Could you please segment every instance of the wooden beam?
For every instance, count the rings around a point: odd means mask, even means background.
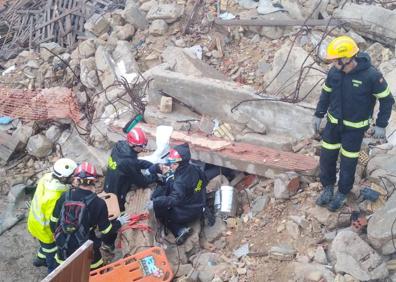
[[[40,25],[35,28],[35,31],[44,27],[48,26],[48,25],[57,21],[70,14],[77,12],[80,9],[79,6],[68,11],[63,14],[56,17],[55,17],[49,21],[48,21],[45,23]],[[79,13],[78,15],[80,15]]]
[[[88,240],[69,257],[67,258],[65,262],[60,265],[51,273],[47,277],[42,280],[42,282],[88,282],[89,280],[90,267],[93,249],[93,242],[90,240]]]

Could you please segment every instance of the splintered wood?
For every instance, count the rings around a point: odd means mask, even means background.
[[[69,47],[74,45],[77,41],[79,36],[83,34],[84,28],[84,23],[95,13],[103,13],[124,6],[124,0],[113,1],[109,0],[19,0],[15,1],[10,1],[0,13],[0,22],[7,24],[0,26],[0,42],[1,50],[0,55],[5,58],[12,56],[13,53],[18,52],[27,47],[32,48],[42,43],[47,42],[54,41],[63,47]]]

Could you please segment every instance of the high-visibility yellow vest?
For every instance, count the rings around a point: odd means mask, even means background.
[[[52,176],[52,173],[47,173],[39,180],[31,205],[29,212],[28,220],[27,224],[29,232],[36,238],[42,242],[48,244],[54,242],[54,236],[50,228],[50,220],[57,201],[61,196],[64,192],[68,190],[68,186],[60,182]]]

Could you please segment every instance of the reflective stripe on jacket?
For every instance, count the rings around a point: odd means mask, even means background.
[[[57,201],[64,192],[68,190],[68,186],[59,182],[59,180],[55,179],[52,175],[52,173],[47,173],[39,180],[31,205],[29,212],[27,225],[28,229],[32,236],[36,238],[42,242],[48,244],[54,242],[54,238],[49,225],[53,210]]]
[[[392,106],[394,103],[394,99],[387,83],[380,72],[371,65],[370,58],[366,53],[360,52],[356,57],[357,66],[351,72],[345,73],[333,67],[329,71],[314,115],[322,119],[327,112],[328,121],[334,124],[342,125],[348,128],[363,129],[367,129],[370,124],[371,118],[375,118],[376,125],[380,127],[386,127],[392,111]],[[377,117],[373,117],[373,109],[378,99],[380,105]]]

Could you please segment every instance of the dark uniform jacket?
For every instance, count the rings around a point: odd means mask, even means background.
[[[118,220],[114,220],[110,222],[108,218],[108,210],[105,201],[99,197],[95,197],[92,201],[88,206],[88,222],[82,222],[82,223],[86,230],[90,230],[89,233],[89,239],[94,242],[94,248],[99,248],[101,244],[101,240],[95,236],[95,231],[96,227],[98,230],[104,237],[117,232],[121,225]],[[60,222],[59,221],[61,215],[61,211],[64,203],[67,191],[60,197],[55,206],[52,217],[50,222],[50,226],[53,233],[54,233]],[[88,196],[94,192],[77,188],[72,190],[71,199],[69,200],[81,201]],[[74,250],[78,248],[77,240],[72,239],[70,243],[70,247]]]
[[[114,147],[109,158],[107,172],[105,179],[105,183],[104,190],[109,193],[115,193],[120,199],[120,196],[125,196],[132,184],[138,187],[145,187],[152,182],[156,180],[156,178],[152,179],[152,177],[146,177],[141,173],[141,169],[146,169],[152,165],[150,162],[143,160],[139,160],[137,153],[130,147],[126,141],[119,141]]]
[[[174,147],[182,157],[182,161],[175,172],[173,181],[167,181],[169,192],[165,195],[153,198],[154,210],[166,208],[171,210],[171,216],[173,221],[181,223],[189,222],[198,218],[201,216],[206,203],[206,180],[203,172],[196,166],[189,164],[189,161],[191,157],[188,143]]]
[[[333,67],[330,70],[323,87],[319,102],[316,109],[315,116],[322,118],[328,111],[328,118],[330,122],[341,124],[351,128],[368,128],[368,120],[371,119],[377,98],[380,103],[380,110],[376,120],[376,125],[380,127],[386,127],[391,114],[392,106],[394,103],[394,99],[386,82],[381,73],[374,67],[371,64],[370,58],[367,53],[361,52],[356,56],[357,66],[351,72],[345,73]]]

